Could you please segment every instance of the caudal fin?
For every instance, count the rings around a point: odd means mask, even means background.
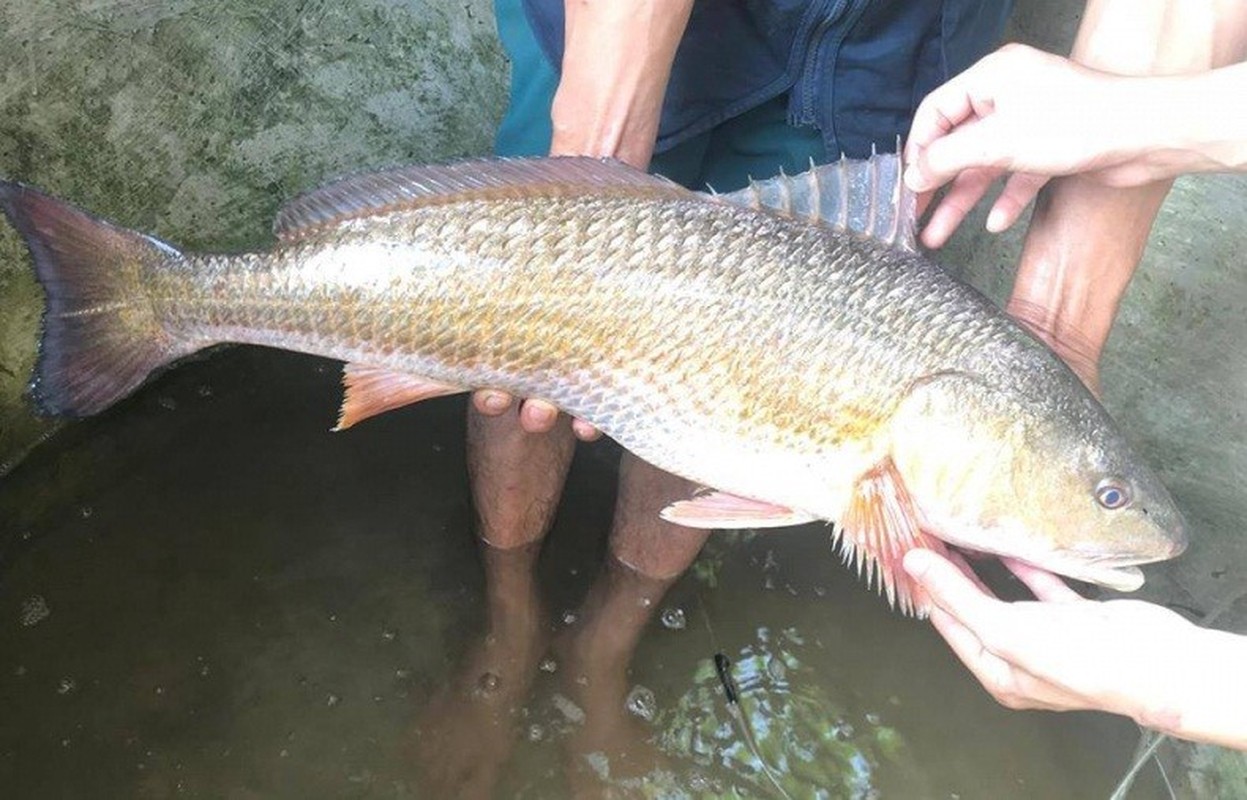
[[[182,258],[175,249],[151,237],[114,226],[23,185],[0,181],[0,207],[27,244],[38,279],[47,295],[38,360],[30,388],[31,397],[42,413],[78,417],[97,413],[136,389],[150,373],[183,353],[160,324],[144,291],[142,276],[147,268]]]

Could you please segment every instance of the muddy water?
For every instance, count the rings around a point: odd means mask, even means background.
[[[580,449],[556,525],[538,560],[479,552],[472,537],[463,453],[463,400],[448,398],[391,414],[342,434],[329,434],[337,403],[336,363],[237,348],[177,369],[103,417],[73,426],[0,483],[0,780],[4,797],[556,797],[571,796],[989,798],[1104,798],[1129,759],[1138,733],[1132,723],[1102,715],[1013,713],[987,699],[926,625],[896,617],[837,563],[821,527],[712,539],[694,568],[664,594],[602,566],[617,452],[606,443]],[[579,644],[626,627],[621,618],[648,620],[638,642],[595,662]],[[740,699],[729,706],[713,661],[726,655]],[[1131,798],[1162,797],[1160,777],[1149,768]]]

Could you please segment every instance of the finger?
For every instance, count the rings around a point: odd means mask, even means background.
[[[1048,181],[1049,177],[1027,173],[1016,173],[1009,177],[1003,190],[993,205],[986,222],[986,229],[993,233],[999,233],[1012,226],[1020,217],[1024,210]]]
[[[966,577],[970,580],[985,594],[995,597],[994,593],[984,584],[972,567],[967,559],[959,551],[949,549],[948,554],[948,559],[959,568]]]
[[[936,608],[931,611],[930,622],[945,640],[958,658],[997,702],[1014,709],[1028,708],[1057,710],[1069,707],[1067,694],[1055,686],[1034,676],[993,652],[968,628],[945,610]]]
[[[591,442],[600,438],[603,434],[598,429],[586,421],[579,419],[573,419],[572,424],[572,428],[575,435],[578,439],[587,442]]]
[[[1010,160],[1003,148],[1008,138],[993,117],[971,119],[932,143],[920,152],[914,165],[925,184],[915,188],[919,190],[933,189],[953,179],[964,171],[979,168],[992,168],[999,171],[1010,166]]]
[[[966,577],[954,563],[929,550],[915,549],[906,554],[903,561],[903,569],[927,591],[933,603],[950,614],[980,637],[997,627],[998,610],[1003,604]]]
[[[1038,600],[1054,602],[1066,602],[1084,599],[1058,576],[1032,565],[1010,558],[1002,558],[1002,563],[1029,588]]]
[[[937,607],[932,609],[930,617],[931,623],[945,640],[958,658],[994,696],[1011,685],[1011,665],[989,651],[972,631],[946,610]]]
[[[933,142],[953,131],[958,125],[974,116],[974,105],[970,96],[964,89],[962,80],[955,79],[935,89],[924,98],[914,115],[905,147],[904,162],[911,167],[916,167],[922,152]],[[938,185],[926,185],[924,176],[920,170],[912,171],[907,169],[904,177],[907,184],[917,192],[934,188]]]
[[[940,202],[922,231],[922,240],[928,247],[937,248],[945,244],[970,211],[984,195],[992,182],[999,174],[997,170],[976,169],[965,171],[957,176],[950,189]]]
[[[556,407],[544,401],[535,399],[526,399],[520,407],[520,425],[526,432],[536,434],[550,432],[558,420],[559,412]]]
[[[481,390],[473,393],[472,397],[473,405],[480,413],[490,416],[496,416],[506,411],[512,405],[512,395],[496,390]]]

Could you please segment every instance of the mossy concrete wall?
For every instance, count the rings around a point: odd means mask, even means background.
[[[283,200],[340,172],[395,163],[445,160],[488,152],[505,100],[506,64],[497,43],[490,0],[272,0],[260,3],[230,0],[0,0],[0,177],[28,182],[121,224],[158,235],[188,249],[239,249],[266,243],[272,216]],[[42,297],[30,274],[24,251],[7,225],[0,225],[0,473],[53,425],[33,416],[22,395],[33,361]]]

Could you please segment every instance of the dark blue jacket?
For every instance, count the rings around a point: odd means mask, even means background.
[[[997,43],[1014,0],[697,0],[677,53],[663,108],[656,151],[663,151],[786,92],[790,123],[816,126],[822,133],[829,156],[841,152],[855,158],[868,155],[873,142],[889,142],[907,133],[912,115],[923,95],[990,51]],[[564,25],[562,0],[524,0],[525,10],[537,40],[556,71],[561,63]]]

